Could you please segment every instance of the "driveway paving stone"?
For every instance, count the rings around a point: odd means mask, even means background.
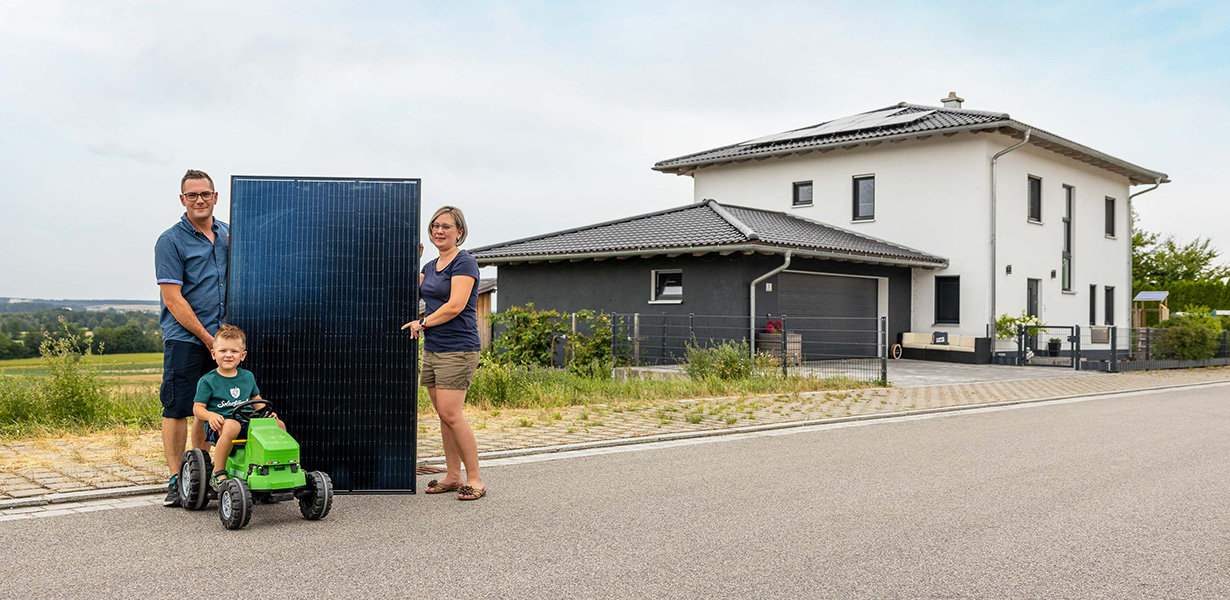
[[[746,397],[711,398],[660,402],[634,402],[555,408],[548,410],[529,409],[467,410],[467,418],[476,431],[480,453],[691,432],[700,432],[759,425],[1075,395],[1109,393],[1165,386],[1230,381],[1230,367],[1114,374],[1064,372],[1059,369],[999,367],[1009,372],[997,372],[995,366],[963,371],[949,377],[949,381],[978,381],[921,386],[918,382],[944,378],[922,373],[920,364],[903,365],[913,383],[898,387]],[[0,442],[0,508],[58,492],[117,489],[164,484],[168,477],[166,465],[161,462],[161,438],[157,430],[90,436]],[[420,461],[438,459],[442,454],[438,422],[434,414],[421,414],[418,433]],[[18,516],[0,511],[0,518]],[[63,510],[50,503],[47,510]]]

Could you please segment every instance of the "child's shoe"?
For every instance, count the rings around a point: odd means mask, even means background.
[[[221,484],[226,478],[226,471],[220,471],[213,473],[209,481],[209,484],[212,490],[216,492],[220,491]]]

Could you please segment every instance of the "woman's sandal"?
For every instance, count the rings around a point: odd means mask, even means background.
[[[486,488],[477,489],[469,485],[462,485],[457,489],[458,493],[457,499],[461,501],[469,501],[476,500],[483,497],[487,492]]]
[[[431,494],[437,494],[453,492],[464,486],[460,483],[448,484],[442,484],[436,480],[430,480],[424,493]]]

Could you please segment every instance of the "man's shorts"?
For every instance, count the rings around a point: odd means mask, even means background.
[[[424,387],[457,390],[468,390],[474,377],[478,364],[479,352],[445,352],[439,353],[424,351],[422,363],[420,367],[420,385]]]
[[[205,427],[206,435],[206,443],[212,445],[216,445],[220,432],[215,430],[210,426],[207,423]],[[248,423],[243,423],[240,430],[235,439],[238,440],[243,440],[247,438],[248,428]]]
[[[160,397],[163,408],[162,416],[166,418],[182,419],[193,415],[193,405],[199,379],[217,366],[213,360],[209,350],[202,344],[178,341],[165,341],[164,348],[163,382],[160,391]]]

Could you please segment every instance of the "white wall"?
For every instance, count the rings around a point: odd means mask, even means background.
[[[785,212],[927,252],[950,260],[948,269],[914,269],[911,330],[920,331],[946,330],[963,335],[986,336],[989,307],[990,248],[989,161],[993,154],[1017,142],[1005,135],[960,133],[950,137],[939,135],[924,139],[723,165],[698,169],[694,174],[694,201],[711,198],[719,202]],[[1104,322],[1104,286],[1115,286],[1115,323],[1123,327],[1129,324],[1130,291],[1127,178],[1028,144],[999,159],[997,302],[995,314],[1018,314],[1025,309],[1027,278],[1041,279],[1040,316],[1045,323],[1088,326],[1089,284],[1098,285],[1097,313],[1099,326]],[[961,322],[956,325],[934,324],[934,276],[957,275],[961,277]],[[1061,291],[1064,184],[1076,188],[1076,203],[1072,294]],[[852,221],[853,177],[870,173],[876,176],[875,221]],[[1027,222],[1027,176],[1041,176],[1043,188],[1042,225]],[[811,180],[813,184],[813,206],[792,208],[792,183]],[[1104,197],[1116,198],[1116,239],[1104,236]],[[1007,264],[1014,266],[1012,275],[1004,273]]]
[[[1115,286],[1114,321],[1119,326],[1130,326],[1130,277],[1128,263],[1130,248],[1127,201],[1130,186],[1127,178],[1031,145],[1027,145],[999,159],[999,256],[997,313],[1019,314],[1026,306],[1028,278],[1041,279],[1039,316],[1044,323],[1089,326],[1089,285],[1097,285],[1097,325],[1104,324],[1104,286]],[[1075,188],[1074,242],[1071,293],[1062,291],[1063,218],[1065,209],[1064,184]],[[1042,225],[1028,222],[1028,179],[1031,174],[1042,178]],[[1115,238],[1105,236],[1105,201],[1106,196],[1115,198]],[[1002,135],[990,140],[988,157],[1013,142]],[[1008,263],[1014,268],[1011,275],[1005,274]]]
[[[709,197],[722,203],[782,211],[947,258],[951,265],[946,269],[915,269],[910,330],[945,330],[964,335],[985,335],[988,310],[987,282],[990,276],[989,253],[989,170],[986,164],[987,135],[963,133],[950,137],[943,136],[843,150],[704,168],[695,172],[694,198],[698,203]],[[955,326],[934,324],[934,278],[937,274],[961,276],[961,322]],[[875,221],[852,221],[853,176],[875,174]],[[792,208],[793,182],[813,181],[813,206]]]

